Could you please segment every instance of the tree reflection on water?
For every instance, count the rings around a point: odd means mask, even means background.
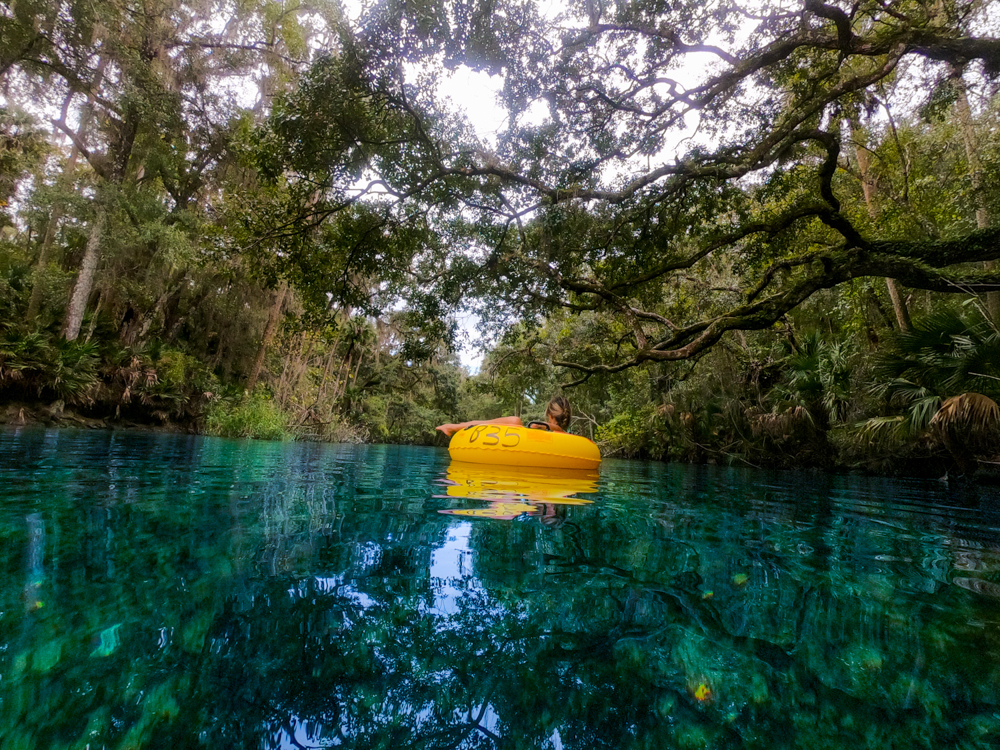
[[[1000,736],[998,653],[1000,546],[997,517],[984,515],[997,496],[987,488],[958,497],[914,483],[620,464],[605,466],[591,504],[565,505],[561,524],[551,527],[529,512],[510,522],[439,514],[484,501],[447,495],[445,463],[436,452],[368,448],[356,451],[133,436],[126,452],[105,436],[60,437],[56,446],[0,433],[1,448],[21,451],[17,469],[3,469],[8,494],[0,518],[4,575],[0,595],[0,745],[9,747],[107,747],[764,748],[994,747]]]

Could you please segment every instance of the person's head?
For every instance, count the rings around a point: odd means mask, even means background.
[[[540,503],[541,512],[539,516],[539,520],[542,525],[547,528],[557,529],[562,527],[566,523],[567,517],[567,512],[565,506],[551,503]]]
[[[571,407],[567,399],[561,396],[555,396],[550,401],[547,406],[545,414],[547,421],[554,422],[558,427],[564,431],[568,431],[572,415]]]

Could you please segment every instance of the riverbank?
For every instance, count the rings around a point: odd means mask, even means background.
[[[821,464],[816,461],[816,454],[812,450],[790,455],[786,450],[769,460],[758,455],[752,461],[741,455],[703,452],[695,458],[673,462],[694,465],[731,465],[752,468],[789,470],[812,469],[834,474],[854,472],[874,476],[893,476],[954,482],[971,480],[992,484],[1000,484],[1000,454],[976,458],[976,470],[970,474],[959,470],[954,459],[944,449],[934,450],[926,444],[921,451],[904,456],[884,456],[862,458],[855,454],[847,461],[834,446]],[[39,425],[45,427],[99,430],[124,430],[163,433],[213,435],[203,419],[172,420],[166,413],[141,410],[105,414],[68,407],[61,400],[48,404],[24,401],[11,401],[0,405],[0,425],[17,426]],[[374,444],[385,441],[366,440],[354,432],[322,435],[303,430],[286,434],[285,438],[305,442],[354,443]],[[279,439],[273,436],[257,439]]]
[[[122,429],[184,434],[198,434],[203,432],[196,423],[175,423],[166,418],[155,421],[144,421],[118,415],[98,416],[88,415],[65,405],[61,400],[50,404],[43,404],[18,401],[10,401],[0,406],[0,425],[21,426],[39,425],[50,427],[115,430]]]

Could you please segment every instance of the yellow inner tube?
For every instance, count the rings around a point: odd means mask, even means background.
[[[482,464],[525,467],[545,467],[579,469],[596,469],[601,461],[600,451],[594,443],[583,437],[539,429],[502,425],[485,424],[470,426],[454,434],[449,445],[449,452],[453,460]]]
[[[584,493],[596,493],[599,474],[595,471],[530,467],[490,466],[455,461],[448,467],[446,493],[448,497],[464,498],[493,502],[552,502],[562,504],[585,504],[593,501],[571,496]]]
[[[546,513],[547,506],[560,505],[589,505],[593,500],[574,496],[583,493],[596,493],[599,474],[593,470],[529,467],[493,466],[453,461],[447,471],[446,495],[451,498],[465,498],[489,503],[486,507],[463,508],[440,510],[441,514],[478,518],[488,518],[498,520],[512,520],[526,515],[540,516]]]

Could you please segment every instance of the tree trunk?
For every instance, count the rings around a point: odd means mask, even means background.
[[[256,387],[266,354],[267,349],[274,337],[280,317],[281,310],[287,289],[287,282],[282,282],[275,294],[275,299],[270,311],[268,319],[257,355],[247,383],[247,389],[251,394]]]
[[[63,335],[67,341],[73,341],[78,338],[89,296],[92,289],[99,259],[99,250],[107,220],[107,209],[103,202],[99,200],[95,219],[91,228],[80,269],[69,301],[63,331]]]
[[[292,391],[299,389],[302,385],[303,378],[307,378],[310,367],[310,361],[317,343],[317,337],[313,335],[308,335],[308,344],[301,356],[292,380],[289,385],[290,391],[286,399],[292,395]],[[305,388],[304,392],[308,391],[308,380]]]
[[[908,332],[912,330],[912,323],[906,302],[901,293],[900,286],[896,280],[888,277],[886,279],[887,288],[896,316],[897,322],[901,331]]]
[[[109,220],[111,195],[108,190],[99,189],[97,200],[97,212],[86,247],[83,261],[72,292],[63,329],[64,337],[71,342],[78,337],[87,302],[93,287],[99,260],[101,243]],[[122,186],[138,128],[138,115],[130,112],[127,122],[121,124],[118,142],[108,151],[113,157],[105,182],[116,187]]]
[[[42,276],[48,263],[58,224],[62,217],[62,207],[56,204],[51,210],[40,247],[32,280],[32,289],[25,317],[30,325],[38,315],[41,302]],[[75,146],[66,169],[71,172],[75,165],[77,152]]]
[[[356,384],[358,377],[359,372],[363,359],[363,350],[359,351],[359,356],[355,365],[355,369],[352,378]]]
[[[375,332],[376,336],[375,347],[375,367],[377,370],[380,366],[380,355],[388,328],[388,325],[380,318],[375,318]]]
[[[976,206],[976,218],[977,228],[984,229],[989,226],[989,215],[982,183],[982,170],[971,110],[961,68],[953,65],[951,69],[951,80],[955,87],[957,94],[956,106],[967,156],[967,160]],[[1000,325],[1000,292],[987,292],[985,296],[987,313],[995,325]],[[983,266],[990,271],[996,267],[996,261],[985,261]]]
[[[855,149],[862,185],[864,198],[869,215],[873,220],[877,220],[877,208],[874,201],[875,191],[875,184],[870,174],[870,154],[861,141],[865,136],[864,131],[854,123],[852,129],[855,142]],[[912,324],[905,299],[901,293],[899,284],[895,279],[886,277],[886,285],[900,330],[906,332],[912,330]]]
[[[42,287],[40,280],[45,268],[48,264],[57,229],[63,214],[63,207],[58,203],[52,207],[40,247],[32,283],[32,290],[25,318],[29,324],[37,317],[40,308]],[[84,141],[93,116],[92,106],[84,106],[81,112],[76,137],[72,142],[70,154],[59,181],[64,190],[70,187],[80,152],[79,143]],[[97,88],[103,79],[107,61],[107,56],[100,58],[94,77],[93,88]],[[61,121],[65,122],[72,99],[73,92],[65,98],[61,113]]]
[[[306,333],[303,331],[294,335],[289,342],[281,375],[279,379],[276,396],[276,400],[281,408],[285,408],[286,390],[291,379],[294,373],[297,369],[305,347],[305,341]],[[294,353],[297,347],[298,353]]]
[[[93,336],[99,317],[102,306],[106,298],[107,297],[98,290],[97,301],[88,327],[84,339],[85,342],[89,342]]]
[[[158,298],[151,309],[142,314],[137,316],[131,325],[127,326],[125,330],[121,332],[121,340],[124,345],[131,346],[144,341],[157,318],[163,315],[168,304],[175,296],[179,296],[183,292],[184,282],[188,279],[187,274],[182,272],[179,278],[170,280],[166,288]]]
[[[335,358],[337,349],[339,345],[339,337],[334,342],[332,347],[326,358],[323,370],[318,387],[316,400],[317,404],[321,403],[325,392],[326,386],[333,360]]]
[[[343,393],[346,386],[347,374],[349,373],[353,358],[354,345],[352,343],[348,350],[347,355],[342,361],[338,370],[337,379],[334,385],[333,395],[331,400],[332,404],[338,403]]]
[[[140,114],[137,109],[128,108],[115,130],[115,137],[108,147],[106,164],[93,155],[85,153],[97,172],[103,176],[102,182],[107,186],[114,186],[115,190],[102,189],[102,185],[98,185],[97,213],[86,248],[83,261],[73,289],[63,329],[65,338],[71,341],[78,337],[87,302],[92,290],[99,260],[100,247],[109,221],[113,194],[123,184],[139,127]]]

